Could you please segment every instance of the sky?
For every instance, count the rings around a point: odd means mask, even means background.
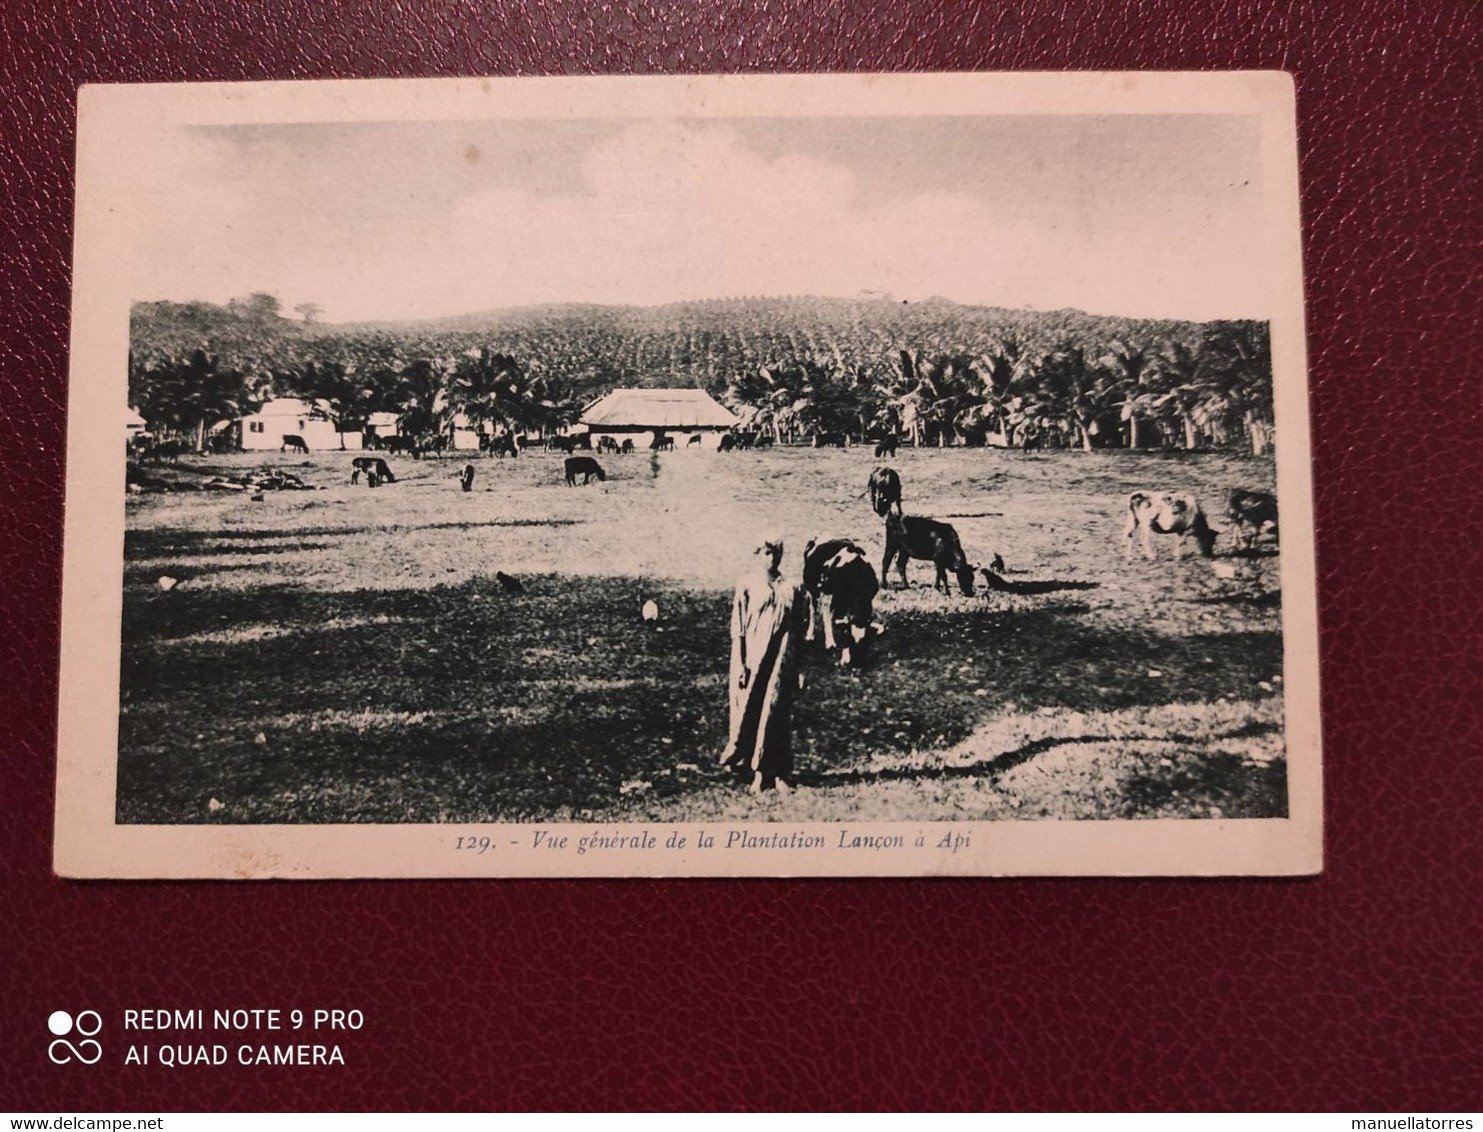
[[[171,127],[140,141],[129,175],[135,298],[217,301],[262,290],[278,296],[285,311],[312,301],[325,321],[422,318],[550,302],[645,303],[751,295],[943,297],[965,303],[1169,318],[1266,317],[1274,266],[1268,259],[1257,119],[1232,115],[1038,116],[919,118],[528,120]]]

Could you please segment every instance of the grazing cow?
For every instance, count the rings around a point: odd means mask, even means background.
[[[590,482],[593,475],[601,482],[606,480],[606,474],[596,460],[589,456],[572,456],[565,459],[565,480],[568,486],[574,486],[578,475],[582,476],[584,485]]]
[[[281,451],[285,452],[292,450],[307,454],[309,451],[308,445],[301,435],[284,435],[282,439]]]
[[[621,454],[632,454],[635,450],[635,445],[632,438],[625,438],[622,443],[619,449]]]
[[[732,451],[737,447],[738,439],[734,434],[726,433],[721,436],[718,443],[718,452],[728,452]]]
[[[697,433],[689,437],[686,443],[688,447],[701,445],[703,439],[702,435]]]
[[[656,433],[650,445],[652,451],[673,451],[675,447],[674,439],[666,434]]]
[[[401,453],[416,456],[418,447],[415,438],[397,435],[379,438],[379,445],[380,449],[393,454]]]
[[[1194,539],[1202,556],[1208,558],[1212,556],[1216,532],[1210,528],[1195,496],[1189,493],[1156,493],[1138,491],[1128,496],[1128,516],[1125,528],[1125,556],[1131,559],[1134,539],[1140,537],[1145,557],[1152,561],[1155,557],[1152,542],[1153,534],[1171,534],[1179,536],[1175,555],[1182,558],[1187,540]]]
[[[566,453],[571,454],[575,446],[575,438],[569,437],[558,436],[550,438],[547,445],[549,449]]]
[[[160,442],[151,442],[142,452],[139,457],[140,464],[147,462],[176,464],[181,456],[187,452],[188,448],[183,442],[171,440]]]
[[[473,464],[466,464],[460,473],[458,477],[461,487],[464,492],[471,492],[473,483],[475,476],[475,469]]]
[[[395,483],[395,477],[384,458],[380,457],[361,456],[353,458],[351,484],[357,484],[362,473],[366,475],[368,483],[372,488],[382,483]]]
[[[879,438],[874,450],[875,458],[895,457],[899,442],[895,435]]]
[[[934,588],[949,594],[948,573],[954,573],[963,596],[972,596],[974,571],[967,561],[954,527],[932,519],[896,514],[886,514],[886,547],[881,574],[882,585],[887,582],[892,561],[896,560],[902,588],[907,586],[905,570],[907,559],[913,558],[931,561],[937,567]]]
[[[836,447],[843,448],[847,447],[848,439],[846,434],[838,433],[816,432],[813,438],[813,447],[817,448],[824,447]]]
[[[1251,491],[1237,488],[1230,491],[1225,516],[1234,526],[1238,544],[1250,550],[1262,533],[1269,532],[1275,541],[1278,536],[1278,517],[1276,496],[1269,493]]]
[[[615,454],[620,453],[620,447],[617,441],[613,437],[604,435],[598,439],[597,450],[600,452],[611,452]]]
[[[878,467],[872,472],[868,482],[868,489],[872,508],[877,515],[884,517],[894,508],[897,514],[901,513],[902,507],[901,503],[902,493],[900,477],[893,469],[886,467]]]
[[[833,539],[820,542],[810,541],[804,551],[803,586],[805,601],[806,639],[814,639],[814,609],[818,609],[821,617],[824,647],[831,652],[839,647],[841,664],[849,665],[852,661],[851,647],[857,643],[863,646],[876,629],[873,623],[873,601],[879,588],[875,572],[858,545],[847,539]],[[840,633],[845,642],[840,649]]]
[[[775,439],[772,435],[766,434],[761,434],[756,437],[753,446],[755,448],[769,448],[774,446]]]

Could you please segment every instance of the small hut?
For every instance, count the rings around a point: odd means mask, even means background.
[[[702,389],[620,388],[595,401],[582,414],[579,423],[587,429],[595,446],[608,436],[620,445],[624,439],[633,439],[635,447],[646,448],[655,432],[672,437],[677,447],[685,447],[693,437],[703,437],[702,444],[713,449],[719,444],[719,437],[740,423],[735,416]]]

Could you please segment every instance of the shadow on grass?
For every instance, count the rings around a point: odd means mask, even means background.
[[[382,525],[358,525],[273,529],[191,531],[173,528],[127,530],[125,534],[125,553],[128,560],[174,555],[209,555],[250,554],[333,549],[333,543],[309,540],[377,533],[392,537],[409,531],[448,529],[464,531],[492,527],[555,527],[579,525],[586,520],[560,518],[556,519],[503,519],[483,521],[456,521],[423,523],[392,521]],[[283,543],[278,547],[262,545],[268,543]]]
[[[1257,592],[1236,592],[1195,598],[1179,599],[1188,604],[1209,605],[1231,605],[1244,606],[1254,609],[1281,609],[1281,592],[1277,590]]]
[[[118,815],[124,823],[598,820],[616,807],[624,782],[658,783],[684,763],[708,773],[724,741],[730,595],[631,577],[599,578],[535,575],[522,596],[503,593],[493,578],[420,590],[315,591],[270,585],[247,592],[129,587],[125,593]],[[1253,684],[1281,670],[1281,640],[1276,631],[1177,636],[1108,630],[1079,609],[979,610],[894,610],[869,671],[839,669],[812,653],[795,713],[795,747],[800,777],[818,778],[825,768],[860,773],[873,757],[954,746],[992,714],[1036,707],[1092,711],[1250,695]],[[643,623],[639,606],[652,597],[664,612],[658,624]],[[275,628],[230,641],[233,625]]]
[[[129,532],[126,536],[126,556],[131,565],[142,560],[177,557],[213,557],[239,555],[266,555],[328,550],[333,548],[333,543],[321,541],[305,541],[287,533],[280,535],[276,545],[266,540],[245,542],[226,539],[218,535],[198,536],[178,531],[163,532]],[[140,537],[156,535],[163,537]]]
[[[1110,734],[1043,737],[979,762],[914,768],[904,767],[825,773],[812,779],[799,779],[802,785],[832,786],[906,780],[929,781],[968,778],[997,777],[1049,751],[1066,746],[1108,743],[1159,743],[1188,746],[1197,746],[1226,739],[1249,738],[1255,735],[1275,733],[1280,729],[1270,724],[1249,724],[1210,736],[1189,736],[1176,733],[1158,734]]]
[[[1279,557],[1280,552],[1278,548],[1269,545],[1258,547],[1235,547],[1216,557],[1222,557],[1240,559],[1266,559]]]
[[[978,571],[988,589],[1000,592],[1022,595],[1039,595],[1067,591],[1079,591],[1097,588],[1098,583],[1086,581],[1060,581],[1050,580],[1040,581],[1008,579],[984,567]]]
[[[581,525],[587,521],[583,519],[554,518],[552,519],[513,519],[482,521],[455,521],[408,525],[404,524],[397,524],[398,528],[405,529],[428,530],[444,529],[463,530],[491,527],[559,527]]]

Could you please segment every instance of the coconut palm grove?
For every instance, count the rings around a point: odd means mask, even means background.
[[[942,299],[755,297],[636,307],[569,304],[512,309],[417,322],[329,323],[313,303],[300,304],[288,318],[273,295],[257,293],[227,303],[143,301],[132,312],[128,392],[152,434],[196,449],[233,447],[233,423],[273,397],[298,396],[321,404],[341,432],[356,431],[374,413],[395,413],[402,436],[437,438],[460,418],[478,430],[545,433],[569,427],[593,399],[619,387],[702,388],[733,410],[748,431],[771,434],[777,443],[803,442],[820,433],[861,439],[891,434],[920,447],[1220,449],[1264,455],[1272,444],[1272,375],[1268,328],[1264,322],[1135,320],[1070,310],[1038,311],[966,306]]]

